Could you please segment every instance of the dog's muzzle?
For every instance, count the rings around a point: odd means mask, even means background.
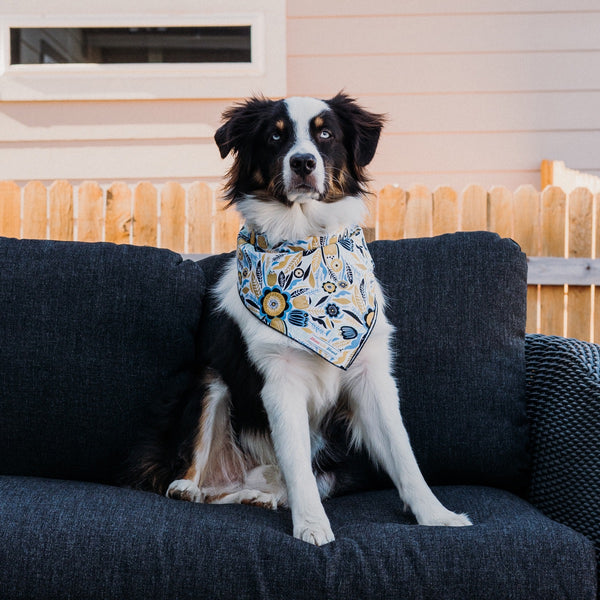
[[[317,169],[317,159],[312,153],[295,153],[289,159],[289,164],[291,172],[291,178],[288,195],[290,192],[295,195],[298,194],[307,194],[316,199],[320,198],[322,191],[318,183],[315,173]]]

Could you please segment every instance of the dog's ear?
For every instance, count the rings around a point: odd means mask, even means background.
[[[215,141],[219,149],[222,160],[229,154],[233,147],[231,142],[230,129],[230,123],[228,122],[218,128],[214,136]]]
[[[221,157],[224,158],[231,152],[239,152],[240,148],[251,139],[258,132],[262,119],[266,113],[266,109],[274,102],[259,96],[249,99],[242,103],[234,105],[226,110],[222,116],[224,123],[216,132],[214,138],[220,152]]]
[[[358,167],[364,167],[370,163],[374,156],[378,143],[381,131],[386,119],[384,115],[369,112],[359,106],[356,100],[341,92],[326,102],[336,114],[342,124],[347,148]]]

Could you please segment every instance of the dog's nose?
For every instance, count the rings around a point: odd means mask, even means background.
[[[303,154],[294,154],[290,159],[290,166],[293,171],[297,174],[303,176],[307,175],[311,173],[315,170],[317,163],[315,157],[309,153]]]

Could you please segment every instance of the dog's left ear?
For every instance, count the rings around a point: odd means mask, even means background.
[[[334,97],[326,102],[336,114],[340,120],[344,132],[346,144],[352,155],[357,166],[364,167],[370,163],[374,156],[385,119],[384,115],[369,112],[360,107],[354,99],[341,91]]]

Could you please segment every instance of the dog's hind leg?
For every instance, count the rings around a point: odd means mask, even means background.
[[[247,472],[241,488],[228,492],[204,489],[206,497],[205,501],[209,503],[222,504],[236,503],[241,504],[250,504],[275,510],[280,506],[285,506],[287,501],[287,494],[278,468],[274,465],[260,465]]]
[[[192,462],[183,477],[172,482],[169,487],[166,495],[171,498],[195,502],[203,502],[207,499],[204,487],[214,488],[218,487],[222,490],[239,488],[245,474],[244,460],[233,438],[230,416],[230,395],[227,386],[216,374],[210,373],[207,390],[202,403],[202,411],[193,449]]]

